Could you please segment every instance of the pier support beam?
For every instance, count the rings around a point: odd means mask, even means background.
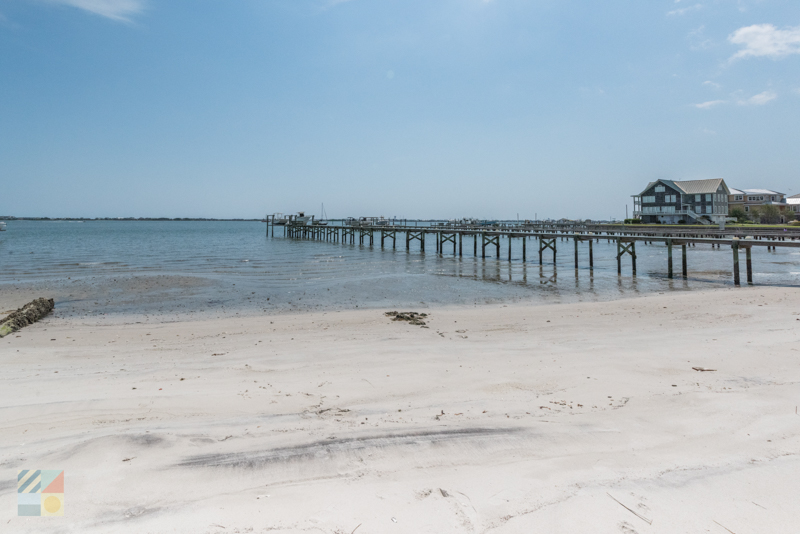
[[[500,234],[488,235],[482,232],[482,257],[485,258],[485,250],[487,245],[495,245],[496,249],[496,256],[499,260],[500,254]]]
[[[393,249],[396,249],[396,230],[389,230],[381,229],[381,248],[384,248],[384,242],[385,238],[391,238],[393,243],[392,246]]]
[[[687,246],[684,242],[681,246],[682,246],[682,274],[683,278],[687,278],[688,276],[687,261]]]
[[[739,254],[739,238],[732,238],[733,261],[734,263],[733,268],[734,284],[739,287],[740,284],[740,277]]]
[[[668,278],[671,279],[673,278],[673,251],[672,240],[668,238],[667,242],[668,260]]]
[[[453,251],[454,257],[457,253],[457,244],[456,242],[458,234],[454,233],[448,234],[449,233],[439,232],[439,245],[440,249],[438,253],[443,254],[443,248],[444,244],[448,242],[452,242],[453,246]]]
[[[579,239],[577,235],[574,238],[574,264],[575,270],[578,270],[579,266],[579,252],[578,247]]]
[[[424,231],[406,230],[406,250],[410,250],[410,242],[414,240],[420,241],[420,250],[424,253],[424,242],[425,244],[424,235]]]
[[[751,255],[751,251],[752,247],[748,246],[749,247],[745,247],[746,261],[746,265],[747,283],[752,286],[753,283],[752,262]]]
[[[556,247],[557,237],[548,238],[540,235],[539,258],[539,262],[541,266],[543,263],[543,251],[549,248],[553,251],[553,263],[556,264],[556,256],[557,252]]]
[[[617,238],[617,254],[618,274],[621,274],[622,271],[621,266],[621,259],[623,255],[628,254],[631,256],[632,266],[632,274],[635,275],[636,273],[636,262],[635,241],[623,242],[621,238]]]

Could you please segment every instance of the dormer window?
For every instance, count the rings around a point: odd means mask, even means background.
[[[665,188],[663,185],[659,185],[655,187],[655,192],[657,193],[661,193],[665,192]]]

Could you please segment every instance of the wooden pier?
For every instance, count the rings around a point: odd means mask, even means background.
[[[753,247],[785,247],[800,248],[800,228],[778,232],[772,228],[760,233],[757,228],[721,230],[716,228],[685,228],[672,226],[660,228],[610,225],[499,225],[484,227],[465,225],[411,226],[407,221],[401,224],[367,225],[332,225],[295,223],[277,225],[267,216],[267,236],[274,236],[275,225],[283,228],[283,236],[288,238],[356,244],[375,247],[375,238],[379,237],[381,248],[386,248],[390,242],[392,249],[396,249],[398,233],[405,235],[405,250],[410,250],[413,241],[419,241],[420,251],[424,253],[429,236],[433,237],[437,254],[443,254],[452,247],[453,256],[463,257],[463,240],[472,240],[474,256],[486,258],[487,248],[499,260],[501,256],[501,241],[507,241],[508,261],[512,261],[512,240],[521,240],[522,261],[527,263],[527,241],[537,240],[539,265],[543,265],[545,253],[552,252],[552,261],[556,262],[558,241],[573,241],[575,270],[579,269],[579,249],[582,243],[588,245],[588,268],[594,270],[594,255],[593,244],[603,239],[616,244],[617,273],[622,275],[624,257],[630,257],[632,275],[636,275],[636,244],[664,243],[667,250],[667,278],[674,278],[673,251],[676,246],[681,246],[681,272],[683,279],[688,277],[687,249],[700,244],[709,244],[716,248],[731,246],[732,253],[734,285],[740,285],[740,249],[745,251],[746,279],[748,284],[753,284],[753,276],[751,252]]]

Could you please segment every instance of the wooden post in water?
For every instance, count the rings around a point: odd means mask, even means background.
[[[736,286],[740,286],[740,277],[739,254],[739,239],[734,237],[732,241],[733,259],[734,263],[733,267],[734,283]]]
[[[508,236],[508,261],[510,262],[512,258],[512,237],[510,233]]]
[[[635,241],[632,241],[630,247],[630,252],[632,259],[632,273],[635,277],[637,271],[636,264],[636,258]]]
[[[495,236],[496,238],[495,245],[496,243],[496,258],[499,259],[500,257],[500,238],[499,234]]]
[[[523,236],[522,239],[522,258],[523,262],[526,262],[526,246],[527,236]]]
[[[621,275],[621,242],[619,238],[615,241],[617,241],[617,257],[618,271],[618,275]]]
[[[477,250],[478,234],[476,233],[473,234],[474,248],[474,257],[477,257]]]
[[[458,254],[460,258],[463,254],[463,245],[462,241],[463,239],[463,235],[460,231],[458,234]]]
[[[486,246],[485,235],[484,233],[481,233],[482,251],[482,258],[485,259],[485,250]]]
[[[593,241],[590,237],[589,242],[589,262],[590,270],[593,270]]]
[[[746,260],[747,282],[748,284],[752,285],[753,283],[752,263],[751,256],[751,252],[752,246],[747,246],[749,247],[745,247]]]
[[[682,274],[683,278],[687,278],[688,276],[687,261],[687,247],[686,243],[684,243],[680,246],[682,246]]]
[[[671,279],[673,278],[673,253],[672,240],[667,238],[668,261],[668,278]]]
[[[575,269],[577,270],[579,266],[578,257],[578,239],[577,234],[574,238],[574,259]]]
[[[542,248],[543,240],[542,236],[539,236],[539,262],[540,266],[543,265],[543,250]]]

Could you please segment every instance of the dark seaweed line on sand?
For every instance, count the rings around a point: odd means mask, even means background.
[[[245,452],[221,454],[212,454],[192,456],[177,464],[178,467],[230,467],[253,468],[272,463],[312,458],[327,454],[349,452],[371,448],[411,445],[423,443],[430,444],[463,439],[470,439],[517,434],[521,429],[502,429],[476,428],[441,431],[425,431],[369,437],[319,441],[308,444],[274,449],[260,452]]]

